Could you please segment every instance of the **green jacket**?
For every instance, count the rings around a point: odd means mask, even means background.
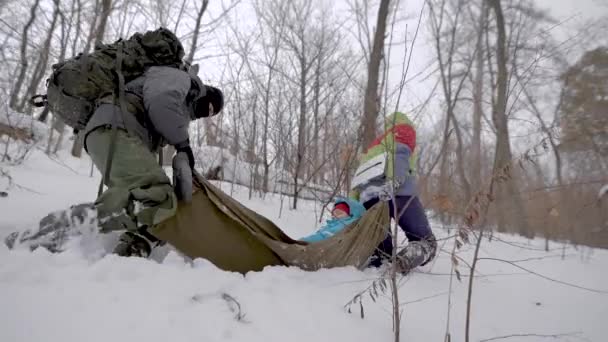
[[[408,196],[416,193],[415,177],[416,163],[416,130],[411,120],[404,113],[396,112],[388,116],[385,121],[385,131],[373,141],[359,157],[357,173],[367,171],[374,167],[383,167],[383,170],[377,170],[376,174],[382,173],[382,176],[377,176],[363,183],[355,185],[351,191],[350,196],[364,202],[377,196],[380,188],[389,182],[393,185],[396,196]],[[382,165],[380,162],[370,165],[366,170],[365,166],[375,160],[383,160]]]

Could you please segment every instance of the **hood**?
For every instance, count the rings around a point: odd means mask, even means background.
[[[187,72],[190,76],[193,83],[195,83],[198,90],[198,94],[193,98],[192,97],[192,101],[196,101],[206,95],[206,90],[205,86],[202,81],[198,75],[199,68],[200,68],[198,64],[192,64],[187,70]]]
[[[386,117],[385,120],[385,129],[387,130],[397,125],[403,124],[412,125],[413,127],[413,122],[409,119],[407,115],[401,112],[394,112]]]
[[[334,206],[337,204],[342,203],[346,203],[349,207],[350,211],[350,215],[351,217],[355,217],[357,218],[362,216],[366,210],[364,206],[358,201],[354,199],[351,198],[337,197],[335,201]]]

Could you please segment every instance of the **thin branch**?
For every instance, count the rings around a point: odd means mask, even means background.
[[[479,342],[483,342],[494,341],[498,340],[518,337],[519,338],[524,337],[547,338],[551,338],[556,339],[564,337],[576,337],[576,336],[581,334],[581,332],[570,332],[572,333],[552,334],[536,334],[532,333],[526,334],[516,334],[500,336],[479,340]]]
[[[608,294],[608,291],[589,288],[570,283],[556,279],[543,275],[539,273],[523,267],[511,261],[495,258],[480,258],[477,260],[485,260],[496,261],[506,263],[529,273],[550,281],[567,286],[595,293]]]

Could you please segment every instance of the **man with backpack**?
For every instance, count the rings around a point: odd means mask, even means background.
[[[147,229],[174,215],[177,204],[177,198],[169,179],[157,161],[156,153],[165,145],[173,145],[177,151],[176,158],[187,160],[190,170],[194,170],[195,160],[190,143],[188,129],[190,121],[219,114],[224,104],[223,93],[218,89],[204,84],[198,76],[198,64],[191,67],[182,62],[184,51],[178,39],[171,31],[161,28],[143,34],[137,33],[129,39],[98,47],[93,53],[79,56],[53,66],[53,73],[47,84],[47,95],[41,96],[44,105],[49,106],[52,112],[73,128],[84,130],[84,146],[96,167],[102,173],[106,191],[100,191],[95,206],[101,232],[124,231],[114,251],[117,255],[147,257],[151,251],[151,245],[158,241]]]
[[[112,97],[103,99],[85,128],[85,149],[100,172],[105,173],[112,138],[112,128],[115,124],[118,128],[109,176],[105,181],[108,188],[96,201],[99,223],[102,231],[127,230],[121,237],[115,252],[120,255],[127,256],[135,255],[145,257],[150,253],[150,242],[154,242],[154,237],[147,233],[147,229],[169,217],[174,214],[177,202],[170,180],[157,161],[155,152],[165,143],[174,146],[178,154],[186,154],[190,168],[194,170],[195,160],[190,144],[188,129],[190,121],[214,115],[220,112],[223,106],[223,95],[219,89],[203,85],[196,74],[166,66],[148,68],[144,75],[126,84],[126,91],[142,99],[143,108],[135,109],[135,105],[128,109],[126,113],[121,111],[120,105],[112,103]]]

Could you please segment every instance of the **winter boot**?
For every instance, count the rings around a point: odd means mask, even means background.
[[[437,245],[434,236],[429,239],[409,242],[409,244],[397,253],[397,271],[403,274],[407,274],[416,267],[426,264],[435,257]]]
[[[114,249],[113,253],[120,256],[129,257],[133,256],[138,257],[146,258],[150,255],[151,251],[151,243],[143,236],[135,232],[127,231],[120,236],[119,241],[117,245]]]

